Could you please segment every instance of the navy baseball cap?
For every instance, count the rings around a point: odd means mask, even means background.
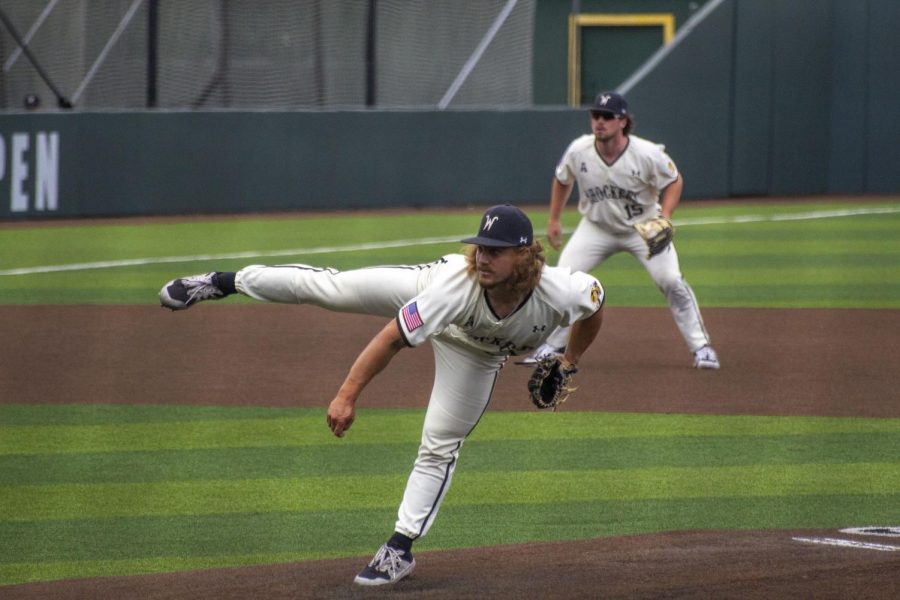
[[[612,114],[618,116],[628,116],[628,107],[627,102],[623,96],[615,92],[600,92],[595,99],[589,110],[592,112],[599,112]]]
[[[460,241],[464,243],[492,247],[508,247],[531,246],[533,239],[533,228],[530,219],[518,208],[509,204],[492,206],[485,212],[477,235]]]

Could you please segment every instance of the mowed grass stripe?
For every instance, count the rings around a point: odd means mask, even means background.
[[[40,426],[39,425],[0,427],[0,454],[23,453],[66,453],[112,451],[170,449],[175,448],[188,449],[234,447],[298,446],[323,443],[329,440],[330,433],[325,425],[324,416],[319,419],[299,418],[236,420],[219,420],[140,424],[133,423],[94,425]]]
[[[789,281],[781,281],[780,284],[787,285],[793,290],[802,290],[808,288],[815,287],[821,291],[823,286],[834,286],[871,285],[875,288],[883,286],[887,290],[897,287],[900,283],[900,276],[894,281],[886,281],[884,268],[870,265],[866,267],[855,269],[852,275],[841,269],[837,269],[821,264],[800,268]],[[748,287],[755,287],[760,285],[760,277],[767,277],[774,283],[773,277],[781,278],[775,273],[782,268],[776,265],[767,265],[747,268],[731,274],[727,268],[721,268],[723,277],[728,284],[738,285]],[[704,268],[704,265],[694,265],[692,271]]]
[[[553,440],[471,440],[465,444],[460,460],[464,471],[517,472],[547,470],[616,469],[668,466],[683,467],[822,463],[891,462],[900,454],[900,433],[876,432],[769,436],[690,436]],[[200,480],[271,478],[291,478],[326,475],[378,475],[409,471],[416,452],[416,443],[401,444],[332,444],[298,447],[237,448],[67,454],[25,454],[0,456],[0,485],[39,485],[69,483],[129,483]]]
[[[439,213],[355,216],[349,212],[339,218],[302,216],[275,219],[251,216],[225,221],[215,218],[180,223],[104,224],[68,224],[50,228],[40,225],[7,231],[0,241],[0,249],[15,249],[17,263],[10,266],[46,265],[48,261],[65,264],[94,261],[101,265],[117,261],[153,264],[154,257],[163,262],[213,259],[221,261],[236,253],[245,254],[239,260],[255,258],[259,252],[321,253],[323,249],[347,252],[360,244],[424,244],[445,239],[456,240],[471,229],[472,215],[455,211]],[[687,202],[680,207],[675,220],[676,226],[692,232],[728,227],[737,232],[757,226],[822,227],[842,232],[846,228],[878,228],[898,217],[896,205],[883,203],[862,205],[858,203],[813,205],[787,202],[776,205],[738,205],[727,207]],[[576,210],[564,212],[563,220],[569,230],[580,218]],[[531,207],[529,212],[536,223],[546,219],[545,207]],[[202,255],[198,255],[195,241],[198,237],[206,240]],[[353,244],[335,244],[335,240],[354,240]],[[409,231],[417,231],[418,239],[409,239]],[[368,252],[382,252],[378,247],[364,249]],[[304,240],[299,249],[297,240]]]
[[[236,270],[249,262],[312,262],[344,269],[381,264],[420,263],[459,249],[459,243],[437,244],[436,240],[457,239],[451,231],[466,231],[471,225],[471,213],[439,213],[332,218],[244,219],[171,224],[41,227],[11,230],[0,241],[0,255],[9,247],[18,260],[12,269],[1,269],[5,284],[0,291],[0,304],[92,304],[125,303],[150,305],[161,282],[181,272],[196,272],[208,269]],[[818,257],[839,273],[825,275],[818,292],[794,301],[776,295],[777,306],[808,306],[900,308],[897,294],[878,292],[881,288],[900,284],[900,241],[886,234],[896,231],[900,218],[896,205],[882,204],[866,207],[857,203],[812,205],[801,203],[712,206],[702,203],[686,203],[676,214],[677,243],[683,257],[683,269],[705,307],[741,305],[721,293],[735,288],[716,288],[721,279],[713,266],[735,274],[770,265],[766,276],[745,285],[746,306],[765,306],[764,301],[778,285],[798,280],[812,264],[810,257]],[[658,306],[660,297],[642,269],[627,271],[627,284],[635,287],[626,296],[619,293],[610,298],[634,306]],[[217,231],[203,255],[195,255],[196,247],[179,232],[189,229],[201,238],[208,229]],[[93,270],[12,275],[20,268],[64,267],[73,263]],[[598,272],[608,289],[620,290],[619,285],[605,278],[621,273],[614,258]],[[567,211],[563,218],[569,232],[578,221],[577,211]],[[874,280],[859,269],[862,262],[882,270]],[[828,288],[833,280],[848,282],[839,296],[832,295]],[[413,229],[425,237],[396,249]],[[536,223],[546,218],[546,210],[536,207],[533,217]],[[771,263],[793,258],[797,260],[778,269]],[[334,245],[334,239],[355,240],[351,245]],[[553,265],[559,253],[549,250],[548,259]],[[229,302],[250,304],[249,299],[237,298]],[[632,257],[620,257],[638,268]],[[296,248],[298,239],[304,240],[304,248]],[[160,248],[165,248],[167,256],[159,257]],[[859,214],[868,210],[880,214]]]
[[[90,425],[140,423],[168,423],[182,421],[241,419],[258,419],[291,418],[323,414],[321,410],[310,408],[283,408],[256,406],[174,405],[95,404],[84,403],[80,404],[49,404],[45,405],[23,404],[0,404],[0,424],[9,426],[38,425]]]
[[[98,520],[49,521],[0,524],[0,585],[43,580],[245,566],[344,556],[360,556],[364,562],[394,526],[395,507],[368,511],[337,510],[305,513],[276,513]],[[799,497],[709,498],[628,501],[554,502],[550,519],[546,503],[507,505],[460,505],[454,501],[452,490],[432,532],[416,544],[419,553],[435,550],[542,541],[571,540],[672,530],[842,527],[848,524],[893,522],[900,496],[816,495]]]
[[[309,409],[295,417],[275,418],[195,420],[185,422],[115,423],[96,425],[26,425],[0,426],[0,455],[141,451],[175,449],[236,448],[355,444],[418,443],[424,414],[422,410],[359,410],[356,423],[345,439],[339,440],[333,437],[325,424],[325,409]],[[809,433],[900,432],[900,419],[879,419],[646,414],[640,413],[489,413],[484,416],[470,440],[524,440],[628,438],[658,436],[717,436],[726,431],[734,435],[758,436]]]
[[[538,498],[547,503],[568,501],[735,496],[841,494],[845,493],[896,494],[900,477],[900,463],[854,463],[846,464],[762,465],[724,467],[616,469],[600,470],[509,472],[460,472],[455,476],[454,501],[463,504],[527,504]],[[71,484],[36,486],[3,486],[0,490],[4,521],[170,515],[191,515],[285,511],[321,511],[331,507],[354,508],[394,506],[407,479],[407,473],[375,476],[324,476],[295,479],[266,479],[126,484]]]
[[[275,554],[304,552],[306,558],[372,552],[370,546],[390,531],[396,516],[396,507],[364,510],[345,510],[334,506],[331,510],[306,512],[123,518],[106,520],[83,519],[0,524],[0,533],[9,544],[0,549],[0,563],[8,563],[120,558],[124,559],[178,555],[189,556],[215,556],[245,554]]]

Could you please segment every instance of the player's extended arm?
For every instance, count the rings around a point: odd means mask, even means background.
[[[380,372],[387,366],[392,359],[405,345],[396,321],[392,319],[369,343],[356,359],[343,383],[328,408],[327,423],[335,436],[342,437],[351,426],[355,418],[355,404],[364,387]]]
[[[571,194],[574,183],[567,185],[563,184],[554,176],[551,188],[551,195],[547,233],[548,242],[554,249],[559,250],[562,245],[562,228],[560,220],[562,212]]]
[[[564,367],[567,364],[577,364],[583,354],[592,343],[598,334],[602,324],[603,314],[603,306],[588,318],[577,321],[572,325],[569,338],[562,361]]]
[[[683,188],[683,179],[679,172],[677,179],[663,189],[660,198],[661,212],[662,216],[671,219],[674,212],[680,200]]]

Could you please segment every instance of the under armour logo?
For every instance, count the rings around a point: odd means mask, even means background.
[[[581,164],[580,171],[586,173],[587,171],[586,165],[583,161]]]
[[[641,174],[640,170],[634,170],[634,168],[631,172],[632,176],[636,177],[640,177]]]
[[[540,325],[542,326],[534,325],[533,328],[532,332],[535,333],[541,332],[545,331],[547,326],[545,325]]]
[[[485,231],[490,231],[493,225],[500,217],[490,217],[488,214],[485,218],[485,223],[483,229]]]
[[[600,105],[601,105],[605,106],[611,98],[610,95],[605,94],[600,96]]]
[[[524,245],[528,243],[528,238],[526,237],[520,237],[520,245]]]

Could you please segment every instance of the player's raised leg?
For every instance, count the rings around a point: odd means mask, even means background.
[[[373,267],[341,272],[331,268],[297,264],[272,266],[254,265],[245,267],[237,272],[214,272],[175,279],[165,284],[159,294],[162,306],[175,310],[184,310],[201,301],[220,299],[237,292],[260,301],[299,304],[310,304],[336,311],[393,317],[406,301],[415,296],[434,271],[440,266],[439,262],[424,265]]]

